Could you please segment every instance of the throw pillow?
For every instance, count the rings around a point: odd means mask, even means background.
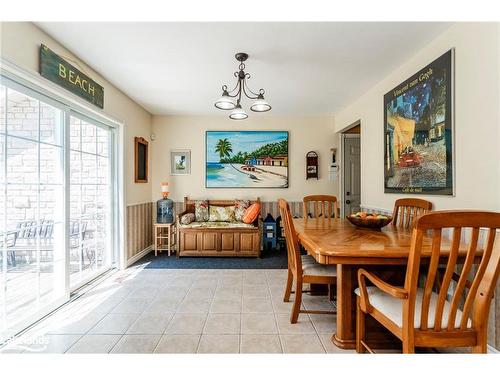
[[[243,221],[244,223],[249,224],[253,223],[257,218],[260,212],[261,208],[261,207],[260,203],[255,203],[246,209],[246,210],[243,217]]]
[[[208,221],[209,217],[209,213],[208,206],[209,208],[208,201],[209,200],[196,200],[195,203],[195,218],[197,222],[201,222]]]
[[[245,211],[250,205],[250,201],[248,200],[237,200],[239,199],[235,200],[235,217],[236,221],[242,222],[243,220],[243,216],[245,212]]]
[[[181,224],[186,225],[191,223],[195,221],[195,214],[193,213],[186,213],[188,214],[184,214],[181,218]]]
[[[235,221],[235,207],[233,206],[216,206],[210,205],[209,208],[209,221],[212,222],[228,222]]]

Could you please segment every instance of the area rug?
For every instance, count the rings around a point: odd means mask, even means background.
[[[155,258],[154,250],[131,266],[148,269],[287,269],[287,255],[285,250],[277,250],[267,249],[262,252],[261,258],[215,257],[185,257],[177,258],[174,253],[169,257],[166,252],[159,253]]]

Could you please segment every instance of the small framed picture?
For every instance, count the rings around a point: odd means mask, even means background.
[[[190,150],[171,150],[171,156],[170,160],[171,166],[171,175],[187,175],[191,173],[191,163]]]

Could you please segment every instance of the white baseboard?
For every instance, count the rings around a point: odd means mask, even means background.
[[[155,248],[153,247],[155,246],[151,245],[149,246],[133,256],[127,260],[126,265],[127,268],[138,260],[145,256],[151,251]]]

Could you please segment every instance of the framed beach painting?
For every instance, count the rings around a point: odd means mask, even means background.
[[[172,150],[170,159],[171,163],[171,175],[186,175],[190,174],[191,170],[191,161],[190,150]]]
[[[207,188],[288,188],[288,143],[289,135],[287,131],[206,131],[206,175],[205,184]]]
[[[454,191],[453,106],[453,50],[449,50],[389,92],[384,97],[384,189],[385,193],[453,195]]]

